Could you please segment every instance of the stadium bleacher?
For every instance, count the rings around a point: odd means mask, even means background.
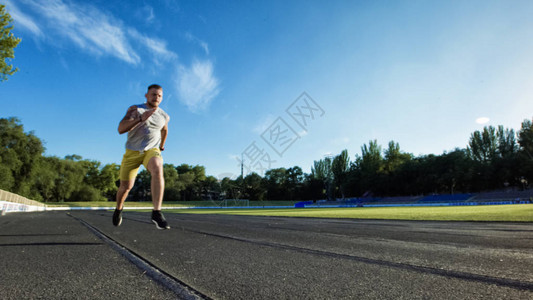
[[[441,194],[422,196],[409,196],[387,197],[362,197],[339,199],[335,201],[330,200],[308,201],[298,203],[296,207],[323,207],[344,206],[349,207],[371,205],[414,205],[418,204],[423,205],[429,205],[441,203],[448,203],[452,205],[498,204],[513,203],[533,203],[533,190],[526,190],[522,191],[514,190],[506,190],[504,191],[497,191],[474,193],[446,194]]]
[[[476,194],[470,201],[478,202],[482,202],[503,201],[501,200],[508,201],[526,201],[533,202],[533,190],[522,190],[524,191],[516,190],[507,190],[503,191],[499,191],[481,192]]]
[[[432,203],[453,202],[464,202],[468,200],[473,197],[473,194],[441,194],[437,195],[429,195],[422,198],[417,202],[424,203]]]

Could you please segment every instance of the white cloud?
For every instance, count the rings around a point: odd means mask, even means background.
[[[150,23],[149,24],[153,22],[155,18],[154,10],[153,7],[149,6],[150,5],[145,5],[141,11],[145,17],[145,19],[146,23]]]
[[[304,136],[308,135],[308,131],[306,130],[300,130],[302,131],[298,132],[298,134],[300,137],[304,137]]]
[[[156,59],[156,62],[163,61],[168,61],[172,60],[177,59],[178,55],[172,51],[168,50],[166,41],[155,38],[151,38],[144,35],[140,33],[134,29],[129,29],[128,33],[130,36],[138,41],[152,53]]]
[[[206,109],[209,105],[213,98],[217,96],[219,92],[219,84],[218,80],[213,73],[213,65],[211,61],[207,60],[203,61],[194,61],[190,67],[186,67],[181,64],[178,68],[178,74],[176,82],[176,86],[179,96],[179,100],[183,103],[193,112],[195,112]]]
[[[140,62],[140,57],[130,44],[125,33],[126,30],[121,21],[92,6],[86,5],[67,4],[60,0],[49,0],[45,1],[37,0],[26,2],[43,16],[48,23],[50,31],[64,37],[73,42],[82,49],[87,51],[96,55],[110,55],[132,64],[136,64]]]
[[[185,35],[186,39],[197,44],[205,51],[206,55],[209,55],[209,47],[207,43],[200,39],[194,36],[189,32],[188,31]]]
[[[7,11],[11,16],[13,18],[14,22],[17,26],[20,25],[24,29],[30,31],[34,35],[40,37],[44,36],[36,22],[28,14],[22,13],[14,3],[8,0],[5,4],[6,4]]]
[[[489,122],[491,120],[487,117],[480,117],[475,120],[477,124],[485,124]]]
[[[125,26],[121,20],[93,6],[75,4],[61,0],[29,0],[24,2],[41,16],[42,22],[47,23],[47,32],[65,38],[82,49],[94,55],[109,55],[131,64],[137,64],[141,62],[141,55],[139,51],[143,48],[151,54],[157,63],[178,58],[177,54],[169,50],[165,41],[144,35],[133,28]],[[27,15],[21,13],[17,7],[9,3],[17,22],[35,35],[43,36],[40,25]],[[154,18],[152,7],[147,7],[146,17],[150,20]],[[136,46],[135,50],[132,45]]]

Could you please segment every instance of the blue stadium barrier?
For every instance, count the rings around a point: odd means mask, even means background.
[[[308,205],[312,205],[313,203],[313,201],[302,201],[304,202],[299,202],[294,205],[295,208],[305,208],[307,204]]]

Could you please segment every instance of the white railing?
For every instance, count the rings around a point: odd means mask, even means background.
[[[10,212],[33,211],[43,211],[47,208],[44,204],[13,193],[2,190],[0,190],[0,211],[1,215]]]

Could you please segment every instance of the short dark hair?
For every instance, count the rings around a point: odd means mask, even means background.
[[[148,91],[152,88],[161,89],[163,88],[159,85],[157,84],[153,84],[149,86],[148,87]]]

